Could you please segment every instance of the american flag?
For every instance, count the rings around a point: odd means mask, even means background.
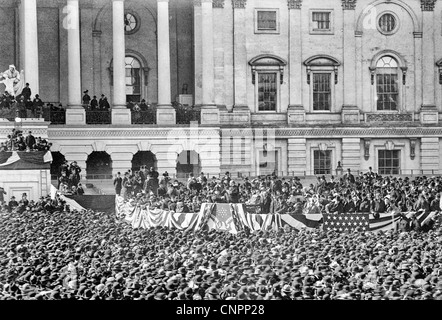
[[[340,214],[323,214],[323,223],[324,231],[332,230],[339,231],[351,231],[357,228],[364,231],[369,231],[369,214],[349,213],[342,213]]]
[[[217,203],[216,206],[216,218],[221,222],[227,222],[227,221],[232,215],[230,211],[230,204],[226,203]]]

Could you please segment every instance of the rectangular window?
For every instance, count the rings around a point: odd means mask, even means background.
[[[275,34],[279,33],[279,9],[271,9],[265,8],[267,9],[255,9],[255,33],[262,34]]]
[[[277,99],[277,73],[258,73],[258,111],[276,111]]]
[[[316,31],[330,31],[331,29],[331,12],[313,12],[312,14],[313,30]]]
[[[329,111],[331,106],[331,73],[313,73],[313,110],[317,111],[324,110]]]
[[[277,29],[277,12],[275,11],[257,11],[257,28],[259,31],[263,31],[267,30],[276,31]]]
[[[378,155],[378,170],[379,174],[383,175],[398,174],[400,173],[400,151],[398,150],[379,150]]]
[[[331,174],[332,167],[331,162],[331,150],[322,151],[320,150],[314,150],[314,173],[315,175],[324,174]]]
[[[399,94],[398,81],[398,76],[397,72],[387,70],[390,68],[378,68],[376,77],[377,83],[377,110],[397,110]]]

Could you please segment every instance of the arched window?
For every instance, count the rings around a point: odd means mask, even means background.
[[[388,56],[384,56],[378,60],[376,67],[376,98],[377,110],[381,111],[384,110],[398,110],[399,102],[399,73],[398,64],[395,58]]]
[[[310,111],[326,112],[333,111],[334,107],[335,93],[335,86],[338,82],[338,69],[341,64],[337,59],[327,55],[316,55],[306,60],[304,63],[307,73],[307,83],[310,87]]]
[[[280,86],[283,84],[284,68],[287,64],[285,60],[273,55],[266,54],[264,55],[260,55],[252,59],[249,64],[252,68],[252,82],[255,86],[255,95],[256,103],[255,110],[258,112],[278,112],[280,109]]]
[[[135,58],[131,56],[126,56],[125,60],[126,68],[126,93],[127,101],[138,102],[141,100],[141,65],[139,61]]]

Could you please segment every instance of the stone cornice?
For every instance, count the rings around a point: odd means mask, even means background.
[[[343,10],[355,10],[357,0],[342,0],[342,4]]]
[[[70,128],[57,126],[52,126],[48,128],[48,133],[51,137],[56,139],[61,138],[73,137],[81,139],[92,139],[95,137],[111,138],[151,137],[165,138],[170,137],[186,138],[190,136],[193,137],[199,137],[203,138],[215,136],[219,136],[219,130],[212,128],[191,128],[185,129],[181,128],[173,129],[167,129],[163,128],[147,130],[143,128],[134,129],[136,128],[98,128],[94,129],[85,127]]]
[[[288,9],[290,10],[293,9],[301,9],[302,5],[302,0],[289,0],[287,1],[288,5]]]
[[[246,5],[247,0],[232,0],[232,7],[235,9],[244,9]]]
[[[416,138],[432,136],[437,137],[442,136],[442,127],[389,127],[385,126],[373,127],[369,126],[365,127],[338,127],[332,128],[328,127],[314,128],[309,127],[301,128],[231,128],[185,128],[168,129],[166,128],[151,129],[141,128],[99,128],[93,129],[84,127],[70,128],[56,126],[48,128],[48,134],[51,139],[61,139],[74,138],[83,140],[86,139],[92,140],[97,137],[104,138],[119,138],[124,139],[136,137],[141,138],[145,137],[162,139],[170,137],[175,139],[192,137],[205,139],[209,137],[219,136],[223,130],[228,130],[232,135],[247,136],[252,136],[253,132],[258,133],[264,129],[274,133],[277,138],[294,138],[298,137],[309,138],[323,138],[332,137],[336,138],[351,137],[389,137]]]
[[[435,4],[437,0],[421,0],[421,10],[424,11],[434,11]]]

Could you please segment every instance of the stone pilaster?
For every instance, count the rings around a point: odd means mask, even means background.
[[[307,160],[307,155],[306,142],[307,142],[305,138],[297,138],[295,139],[288,139],[288,175],[300,176],[304,176],[306,174]]]
[[[289,124],[303,122],[305,122],[305,112],[302,99],[302,76],[302,32],[301,23],[302,19],[301,10],[302,0],[288,0],[289,16],[289,63],[289,104],[287,112],[287,119]]]
[[[439,173],[439,137],[432,138],[434,137],[422,137],[421,140],[420,152],[421,158],[421,169],[423,170],[423,174],[430,175]]]
[[[342,138],[342,157],[341,162],[345,173],[348,168],[350,168],[352,172],[356,173],[360,169],[361,163],[361,149],[360,138]]]

